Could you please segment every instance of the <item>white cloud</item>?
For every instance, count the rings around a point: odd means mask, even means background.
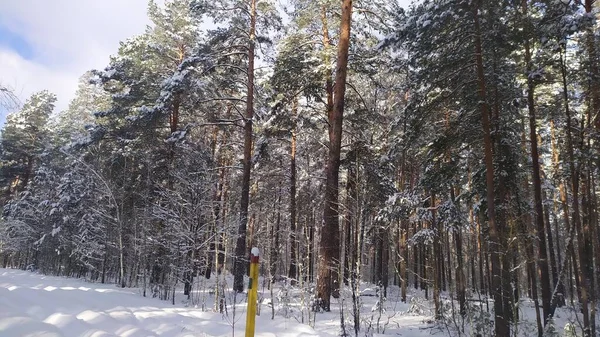
[[[65,97],[72,97],[77,86],[78,73],[72,70],[54,69],[35,62],[24,59],[14,51],[6,49],[0,47],[0,72],[2,75],[2,83],[7,86],[15,90],[15,94],[23,101],[34,92],[46,89],[54,93],[63,98],[63,104]]]
[[[0,0],[0,24],[25,40],[33,52],[31,59],[25,59],[15,51],[0,46],[0,83],[15,88],[19,98],[23,101],[34,92],[46,89],[57,94],[58,98],[56,111],[64,110],[74,95],[80,75],[91,69],[101,69],[108,65],[109,56],[116,53],[119,46],[119,42],[143,32],[149,21],[146,15],[147,0]],[[4,123],[5,114],[0,111],[0,125]],[[411,0],[400,0],[405,7]]]
[[[34,53],[31,59],[25,59],[15,51],[0,46],[0,79],[2,83],[14,87],[20,99],[24,100],[33,92],[46,89],[58,95],[57,110],[65,109],[75,93],[79,77],[86,71],[92,69],[101,69],[108,65],[109,56],[116,53],[121,41],[143,32],[149,21],[146,16],[147,0],[9,0],[0,2],[0,24],[25,40]]]

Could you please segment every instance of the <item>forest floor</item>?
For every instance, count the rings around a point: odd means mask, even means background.
[[[121,289],[112,284],[91,283],[76,279],[40,275],[35,273],[10,269],[0,269],[0,337],[126,337],[159,336],[188,337],[244,336],[246,312],[245,294],[237,295],[235,310],[229,305],[226,314],[213,312],[214,296],[210,290],[211,286],[206,282],[196,288],[193,304],[180,293],[176,296],[175,304],[155,298],[142,297],[140,289],[130,288]],[[271,292],[264,287],[259,289],[260,311],[256,324],[256,337],[285,337],[338,336],[342,334],[340,308],[344,307],[344,321],[348,336],[354,336],[351,299],[351,292],[342,293],[344,300],[333,300],[332,312],[312,314],[298,290],[281,286],[273,289],[273,300],[276,304],[275,317],[272,321]],[[390,287],[387,299],[381,301],[375,288],[366,285],[361,288],[361,330],[358,336],[457,336],[463,323],[454,321],[449,314],[444,324],[431,321],[432,313],[431,303],[423,299],[420,292],[413,292],[408,303],[399,302],[398,288]],[[490,335],[489,316],[484,304],[479,310],[472,310],[464,322],[468,335],[479,328],[483,335]],[[519,311],[522,319],[518,327],[520,336],[536,336],[532,304],[524,300]],[[563,335],[564,326],[572,322],[577,326],[577,318],[573,310],[562,309],[557,312],[556,328],[559,337]],[[232,292],[226,292],[225,300],[233,304]],[[451,301],[447,300],[445,310],[451,311]]]

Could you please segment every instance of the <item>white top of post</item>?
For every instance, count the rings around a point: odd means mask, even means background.
[[[251,250],[251,254],[254,256],[257,256],[258,258],[259,254],[259,249],[257,247],[253,247]]]

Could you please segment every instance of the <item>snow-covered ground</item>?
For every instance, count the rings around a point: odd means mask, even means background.
[[[91,283],[76,279],[47,276],[24,271],[9,269],[0,269],[0,337],[97,337],[120,336],[125,337],[158,336],[233,336],[231,308],[227,317],[221,314],[190,307],[186,307],[183,303],[174,306],[169,302],[156,299],[142,297],[137,289],[122,289],[110,284]],[[299,322],[298,313],[291,308],[287,318],[281,316],[281,312],[271,321],[271,309],[268,303],[269,291],[263,290],[262,296],[261,315],[257,317],[256,330],[256,337],[289,337],[334,336],[339,334],[340,317],[337,309],[329,313],[317,313],[314,328]],[[428,326],[422,322],[427,317],[416,315],[398,315],[391,323],[387,321],[387,316],[383,316],[380,326],[401,327],[406,336],[430,336],[430,332],[422,328]],[[237,308],[235,323],[235,336],[244,336],[245,320],[245,304],[241,303]],[[365,319],[373,318],[373,327],[377,316],[372,315],[368,307]],[[376,302],[376,297],[366,296],[367,301]]]
[[[0,337],[70,337],[75,336],[96,337],[121,336],[125,337],[160,336],[232,336],[232,325],[218,313],[204,312],[198,309],[174,306],[168,302],[155,299],[141,297],[136,290],[118,288],[113,285],[87,283],[79,280],[47,276],[16,270],[0,269]],[[271,321],[267,316],[258,317],[257,330],[257,337],[281,336],[286,337],[301,337],[320,336],[314,330],[307,326],[284,320]],[[235,335],[243,336],[243,326],[240,322],[236,327]]]
[[[0,337],[103,337],[188,336],[193,337],[244,336],[246,311],[245,294],[239,294],[235,314],[230,306],[226,315],[190,305],[179,292],[176,298],[176,305],[153,298],[141,297],[139,289],[121,289],[112,284],[91,283],[76,279],[47,276],[18,270],[0,269]],[[492,333],[486,304],[479,311],[472,308],[464,322],[449,319],[444,323],[432,323],[432,303],[423,299],[422,293],[412,292],[408,303],[400,303],[397,288],[391,286],[383,306],[379,306],[375,290],[366,285],[361,288],[361,331],[358,336],[388,337],[395,336],[471,336],[478,328],[484,337]],[[328,337],[340,335],[340,306],[344,307],[346,329],[349,336],[353,336],[350,293],[343,293],[345,301],[333,300],[332,312],[312,314],[310,320],[308,306],[302,306],[300,292],[296,289],[290,289],[284,297],[285,288],[276,288],[273,293],[276,309],[275,320],[271,319],[271,293],[264,287],[259,289],[260,307],[261,312],[256,324],[256,337]],[[520,336],[536,335],[535,319],[532,301],[524,300],[519,307],[520,324],[512,329]],[[558,337],[564,335],[565,326],[579,327],[575,308],[557,309],[555,325]],[[204,295],[205,308],[213,306],[214,299],[208,290],[201,295],[197,293],[197,300]],[[445,300],[445,311],[451,312],[451,301]],[[205,284],[203,289],[211,289]],[[577,328],[578,336],[582,332]],[[228,302],[233,302],[230,296]]]

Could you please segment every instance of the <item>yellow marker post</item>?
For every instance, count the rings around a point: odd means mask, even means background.
[[[259,250],[257,247],[253,247],[251,251],[250,268],[250,277],[248,291],[248,303],[246,324],[246,328],[245,337],[254,337],[255,329],[255,323],[257,304],[257,300],[259,261]]]

